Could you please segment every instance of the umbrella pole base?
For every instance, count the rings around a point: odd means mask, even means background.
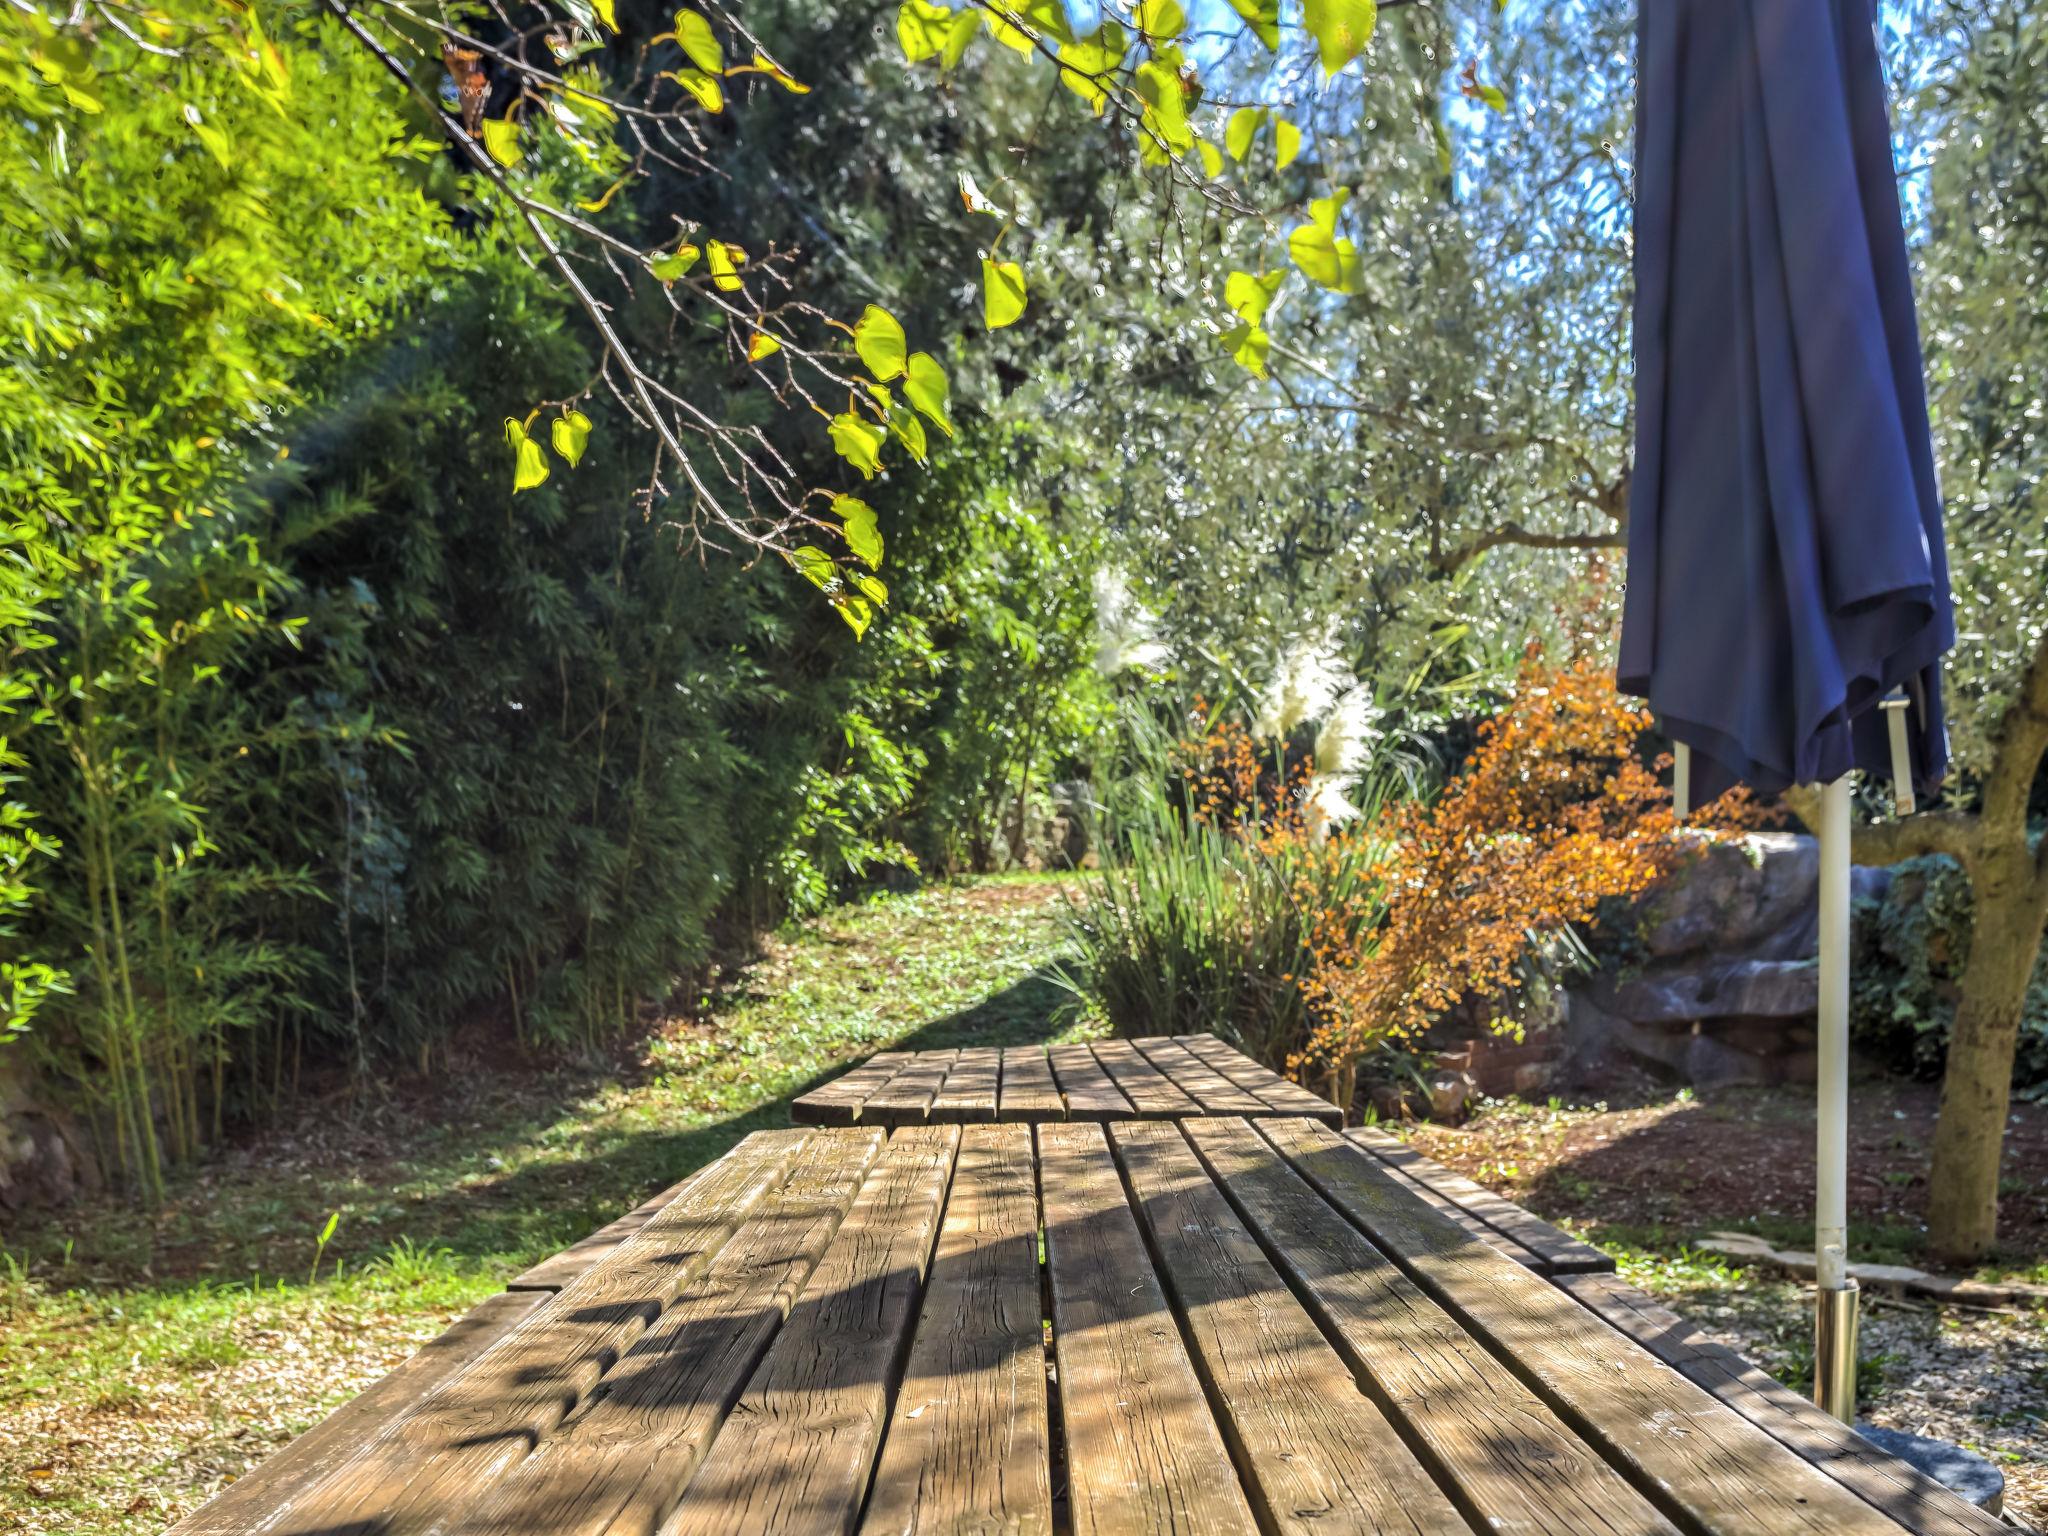
[[[1843,1289],[1819,1289],[1816,1293],[1816,1309],[1814,1355],[1814,1400],[1817,1406],[1844,1423],[1853,1424],[1856,1414],[1857,1343],[1860,1293],[1856,1282],[1851,1278]]]

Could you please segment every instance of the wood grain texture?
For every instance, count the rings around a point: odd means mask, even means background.
[[[1407,1167],[1382,1159],[1382,1165],[1404,1187],[1476,1238],[1486,1243],[1539,1274],[1548,1276],[1551,1272],[1543,1257],[1509,1238],[1468,1210],[1414,1178]]]
[[[1000,1079],[1001,1050],[994,1047],[962,1048],[931,1106],[930,1120],[940,1123],[986,1123],[996,1119]]]
[[[1889,1454],[1768,1375],[1739,1354],[1705,1336],[1699,1328],[1613,1274],[1574,1274],[1557,1278],[1558,1287],[1807,1460],[1920,1536],[2011,1536],[2011,1527],[1905,1462]]]
[[[941,1089],[959,1054],[955,1049],[913,1052],[906,1066],[885,1085],[870,1096],[861,1108],[861,1123],[896,1125],[924,1123],[929,1116],[931,1105]]]
[[[603,1263],[551,1296],[475,1361],[363,1444],[356,1453],[298,1497],[272,1509],[261,1530],[306,1534],[361,1530],[397,1536],[440,1529],[505,1470],[518,1462],[588,1396],[604,1372],[721,1249],[748,1213],[774,1193],[821,1132],[783,1131],[752,1135]]]
[[[839,1536],[853,1528],[882,1438],[891,1393],[909,1342],[961,1131],[956,1125],[900,1130],[892,1136],[777,1338],[732,1410],[677,1508],[661,1528],[663,1536],[722,1536],[759,1530],[781,1536]]]
[[[926,1296],[861,1528],[862,1536],[1046,1536],[1052,1529],[1047,1398],[1043,1355],[1037,1206],[1031,1130],[1011,1124],[964,1129]]]
[[[227,1487],[220,1495],[172,1528],[172,1536],[234,1536],[261,1528],[270,1514],[351,1456],[371,1437],[441,1384],[455,1376],[545,1300],[543,1292],[504,1292],[487,1298],[403,1363]]]
[[[1209,1034],[1172,1037],[1180,1045],[1237,1086],[1255,1094],[1272,1112],[1305,1115],[1341,1129],[1345,1119],[1343,1109],[1275,1072]]]
[[[614,1221],[594,1231],[576,1243],[512,1278],[506,1285],[508,1291],[556,1291],[575,1280],[641,1230],[661,1210],[685,1193],[694,1181],[705,1176],[711,1164],[705,1170],[663,1190]]]
[[[1068,1122],[1037,1127],[1062,1426],[1067,1450],[1069,1508],[1074,1536],[1139,1536],[1143,1533],[1214,1536],[1246,1536],[1258,1529],[1145,1248],[1100,1125]]]
[[[1264,1529],[1290,1536],[1465,1536],[1471,1529],[1401,1439],[1383,1412],[1357,1387],[1353,1375],[1266,1259],[1176,1126],[1125,1122],[1109,1130],[1177,1311],[1185,1319],[1195,1364],[1221,1414],[1221,1423]]]
[[[1065,1100],[1068,1118],[1073,1120],[1102,1121],[1133,1116],[1133,1109],[1086,1045],[1056,1045],[1048,1048],[1047,1056],[1054,1077]]]
[[[1162,1038],[1146,1038],[1132,1043],[1147,1059],[1171,1077],[1199,1106],[1199,1114],[1257,1114],[1269,1112],[1268,1106],[1259,1098],[1231,1081],[1202,1059],[1174,1040]]]
[[[1614,1259],[1462,1175],[1418,1153],[1401,1141],[1375,1128],[1356,1128],[1346,1133],[1348,1137],[1412,1179],[1464,1209],[1514,1243],[1536,1254],[1549,1274],[1613,1272]]]
[[[1592,1450],[1520,1380],[1337,1213],[1242,1119],[1189,1121],[1184,1129],[1221,1187],[1378,1404],[1404,1429],[1410,1445],[1476,1526],[1532,1536],[1652,1536],[1671,1536],[1676,1528]]]
[[[858,1122],[860,1109],[871,1096],[885,1086],[911,1062],[914,1052],[883,1052],[841,1077],[795,1099],[791,1105],[791,1119],[798,1124],[850,1125]]]
[[[1202,1106],[1178,1087],[1128,1040],[1102,1040],[1092,1043],[1093,1054],[1119,1090],[1129,1101],[1136,1117],[1142,1119],[1182,1117],[1202,1113]]]
[[[1038,1046],[1006,1047],[1002,1052],[1002,1075],[999,1095],[998,1118],[1004,1122],[1029,1124],[1066,1118],[1065,1104],[1054,1080],[1043,1048]]]
[[[588,1404],[498,1482],[448,1490],[435,1529],[460,1536],[597,1536],[602,1532],[649,1536],[675,1505],[772,1338],[835,1236],[883,1143],[876,1131],[814,1131],[777,1190],[754,1209],[684,1293],[610,1370]]]
[[[1472,1237],[1403,1187],[1364,1149],[1328,1129],[1298,1120],[1274,1119],[1259,1126],[1296,1168],[1400,1265],[1419,1286],[1506,1361],[1558,1413],[1666,1511],[1707,1536],[1766,1531],[1837,1536],[1896,1536],[1902,1528],[1548,1283]]]

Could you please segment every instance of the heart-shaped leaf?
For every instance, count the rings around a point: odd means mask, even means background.
[[[953,427],[947,414],[951,386],[943,369],[928,353],[918,352],[908,359],[904,394],[914,407],[949,436],[953,436]]]
[[[985,258],[982,263],[984,282],[984,316],[986,326],[992,330],[1012,324],[1022,315],[1026,306],[1026,289],[1022,269],[1018,263],[993,261]]]
[[[907,354],[907,344],[903,328],[895,318],[879,306],[869,304],[852,330],[856,351],[875,379],[886,382],[904,373]]]
[[[682,9],[675,14],[675,33],[682,51],[698,69],[713,76],[725,73],[725,57],[723,48],[707,17],[694,10]]]
[[[548,479],[550,471],[545,452],[541,445],[530,436],[523,423],[516,418],[507,417],[505,423],[506,437],[515,454],[514,493],[538,486]]]
[[[573,467],[579,464],[592,430],[592,425],[588,416],[579,410],[568,409],[551,424],[551,439],[555,452]]]
[[[842,412],[831,419],[828,431],[837,452],[862,473],[865,478],[872,478],[880,467],[879,455],[886,438],[885,431],[851,412]]]
[[[874,509],[866,502],[850,495],[839,495],[832,501],[831,512],[841,519],[843,535],[850,551],[871,569],[879,568],[883,560],[884,546]]]

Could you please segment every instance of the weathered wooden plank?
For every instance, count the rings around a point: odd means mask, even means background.
[[[1419,1154],[1402,1141],[1378,1129],[1360,1127],[1345,1134],[1382,1160],[1469,1212],[1516,1243],[1540,1256],[1549,1274],[1612,1272],[1614,1259],[1462,1175]]]
[[[870,1096],[861,1108],[861,1124],[923,1124],[929,1116],[931,1105],[941,1089],[958,1055],[957,1049],[914,1052],[908,1064],[887,1084]]]
[[[1141,1052],[1201,1105],[1201,1112],[1211,1114],[1261,1114],[1271,1112],[1262,1100],[1240,1087],[1177,1041],[1156,1036],[1135,1042]]]
[[[768,1531],[780,1536],[841,1536],[853,1527],[883,1435],[891,1388],[907,1349],[960,1133],[959,1126],[905,1128],[893,1135],[764,1360],[754,1374],[662,1531],[664,1536],[730,1536],[736,1532]]]
[[[1621,1468],[1668,1513],[1707,1536],[1770,1530],[1846,1536],[1895,1536],[1903,1528],[1570,1299],[1564,1292],[1478,1241],[1401,1186],[1365,1149],[1328,1129],[1299,1120],[1273,1119],[1259,1126],[1298,1170],[1398,1263],[1418,1285],[1505,1360],[1563,1418]]]
[[[821,1132],[757,1132],[714,1166],[715,1173],[657,1215],[606,1262],[550,1296],[462,1373],[445,1382],[282,1509],[273,1507],[263,1529],[284,1532],[375,1530],[382,1536],[406,1536],[438,1526],[474,1499],[476,1491],[518,1461],[589,1394],[604,1371],[720,1249],[751,1210],[771,1197]]]
[[[1383,1166],[1404,1187],[1476,1238],[1487,1243],[1535,1272],[1548,1276],[1551,1272],[1543,1257],[1519,1244],[1482,1220],[1476,1215],[1425,1184],[1417,1181],[1406,1166],[1382,1160]]]
[[[795,1099],[791,1106],[791,1119],[798,1124],[847,1125],[858,1123],[861,1106],[911,1063],[914,1052],[882,1052],[872,1057],[865,1063],[839,1078]]]
[[[460,1372],[547,1298],[540,1291],[498,1293],[478,1305],[399,1366],[226,1488],[221,1494],[173,1528],[171,1536],[235,1536],[258,1529],[299,1490],[306,1489],[357,1451],[368,1439],[442,1383]]]
[[[1066,1118],[1065,1104],[1054,1080],[1043,1047],[1034,1046],[1004,1048],[1002,1052],[1002,1076],[999,1097],[998,1118],[1005,1122],[1026,1124]]]
[[[1137,1536],[1158,1533],[1251,1534],[1257,1527],[1146,1251],[1100,1126],[1070,1122],[1037,1127],[1062,1426],[1067,1451],[1069,1510],[1074,1536]]]
[[[1183,1128],[1215,1178],[1381,1408],[1407,1427],[1410,1443],[1440,1483],[1478,1527],[1537,1536],[1671,1536],[1676,1528],[1510,1371],[1334,1210],[1242,1119],[1188,1121]],[[1260,1121],[1266,1124],[1309,1126],[1307,1121]]]
[[[1045,1536],[1052,1530],[1048,1414],[1043,1354],[1037,1204],[1030,1129],[1020,1124],[965,1128],[925,1300],[861,1529],[863,1536],[964,1536],[969,1533]]]
[[[1056,1045],[1048,1048],[1047,1055],[1051,1069],[1066,1103],[1069,1119],[1098,1121],[1131,1117],[1134,1112],[1128,1100],[1117,1088],[1086,1045]]]
[[[942,1123],[981,1123],[995,1120],[998,1102],[1001,1052],[993,1047],[962,1048],[931,1106],[930,1120]]]
[[[555,1291],[575,1280],[641,1230],[653,1216],[683,1194],[697,1178],[702,1177],[712,1165],[663,1190],[629,1212],[511,1279],[506,1285],[507,1291]]]
[[[1222,1415],[1221,1423],[1265,1529],[1291,1536],[1397,1536],[1469,1536],[1470,1527],[1412,1454],[1389,1419],[1359,1388],[1347,1363],[1339,1357],[1269,1263],[1175,1125],[1123,1122],[1109,1131],[1179,1315],[1185,1320],[1195,1363]]]
[[[1130,1103],[1134,1114],[1140,1119],[1181,1117],[1202,1112],[1202,1106],[1179,1088],[1128,1040],[1101,1040],[1093,1043],[1092,1050],[1097,1060]]]
[[[445,1489],[436,1528],[450,1536],[596,1536],[600,1533],[652,1533],[672,1510],[761,1357],[839,1229],[884,1141],[877,1130],[816,1131],[791,1164],[786,1182],[750,1214],[692,1284],[607,1374],[588,1405],[495,1483]]]
[[[1814,1404],[1783,1386],[1736,1352],[1706,1337],[1698,1328],[1635,1287],[1611,1274],[1575,1274],[1558,1277],[1555,1283],[1569,1295],[1798,1454],[1920,1536],[2011,1536],[2011,1527],[1902,1460],[1887,1453]]]
[[[1173,1037],[1180,1044],[1238,1086],[1256,1094],[1273,1112],[1304,1115],[1339,1128],[1343,1127],[1345,1110],[1277,1073],[1209,1034]]]

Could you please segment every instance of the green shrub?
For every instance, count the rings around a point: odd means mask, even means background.
[[[1898,864],[1882,900],[1860,899],[1854,908],[1852,1033],[1856,1044],[1896,1069],[1933,1079],[1942,1070],[1961,977],[1969,955],[1973,905],[1970,883],[1961,866],[1945,855],[1930,855]],[[2025,1097],[2038,1097],[2048,1090],[2048,963],[2038,964],[2024,1004],[2014,1071],[2014,1089]]]

